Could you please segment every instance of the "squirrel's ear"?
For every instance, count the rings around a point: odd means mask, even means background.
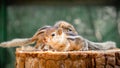
[[[61,35],[63,31],[62,28],[58,28],[57,33],[59,35]]]
[[[45,30],[40,30],[42,31],[37,31],[33,36],[33,38],[35,38],[44,33],[45,33]]]
[[[46,30],[42,30],[38,32],[35,34],[38,35],[45,33]]]

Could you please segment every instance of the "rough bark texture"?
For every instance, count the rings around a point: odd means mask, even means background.
[[[120,49],[113,50],[101,51],[81,51],[65,52],[53,52],[47,51],[43,52],[39,51],[22,51],[21,49],[17,49],[16,52],[16,68],[120,68]]]

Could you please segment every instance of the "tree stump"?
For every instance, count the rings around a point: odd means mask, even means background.
[[[16,51],[16,68],[120,68],[120,49],[111,50],[101,51],[76,51],[62,52],[58,52],[46,51],[42,52],[44,51],[38,51],[26,50],[22,50],[19,48],[17,48]]]

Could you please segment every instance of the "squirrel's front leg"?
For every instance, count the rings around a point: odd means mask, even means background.
[[[36,41],[36,43],[34,47],[37,49],[40,47],[41,42],[40,41]]]

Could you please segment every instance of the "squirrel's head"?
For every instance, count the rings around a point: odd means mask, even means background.
[[[46,33],[45,41],[46,39],[46,44],[49,45],[54,49],[59,50],[63,50],[66,46],[67,39],[66,38],[66,34],[64,33],[62,28],[59,28],[57,29],[53,27],[54,28],[50,28],[47,30],[46,31],[45,35]]]
[[[54,27],[59,28],[63,28],[63,31],[66,32],[71,32],[77,34],[78,34],[76,30],[73,26],[74,25],[72,25],[69,23],[65,21],[60,21],[56,22],[56,24],[54,26]]]
[[[65,38],[66,34],[64,33],[62,28],[57,28],[59,29],[54,28],[50,28],[48,29],[47,29],[45,33],[46,35],[47,42],[54,42],[58,43],[62,42]]]

